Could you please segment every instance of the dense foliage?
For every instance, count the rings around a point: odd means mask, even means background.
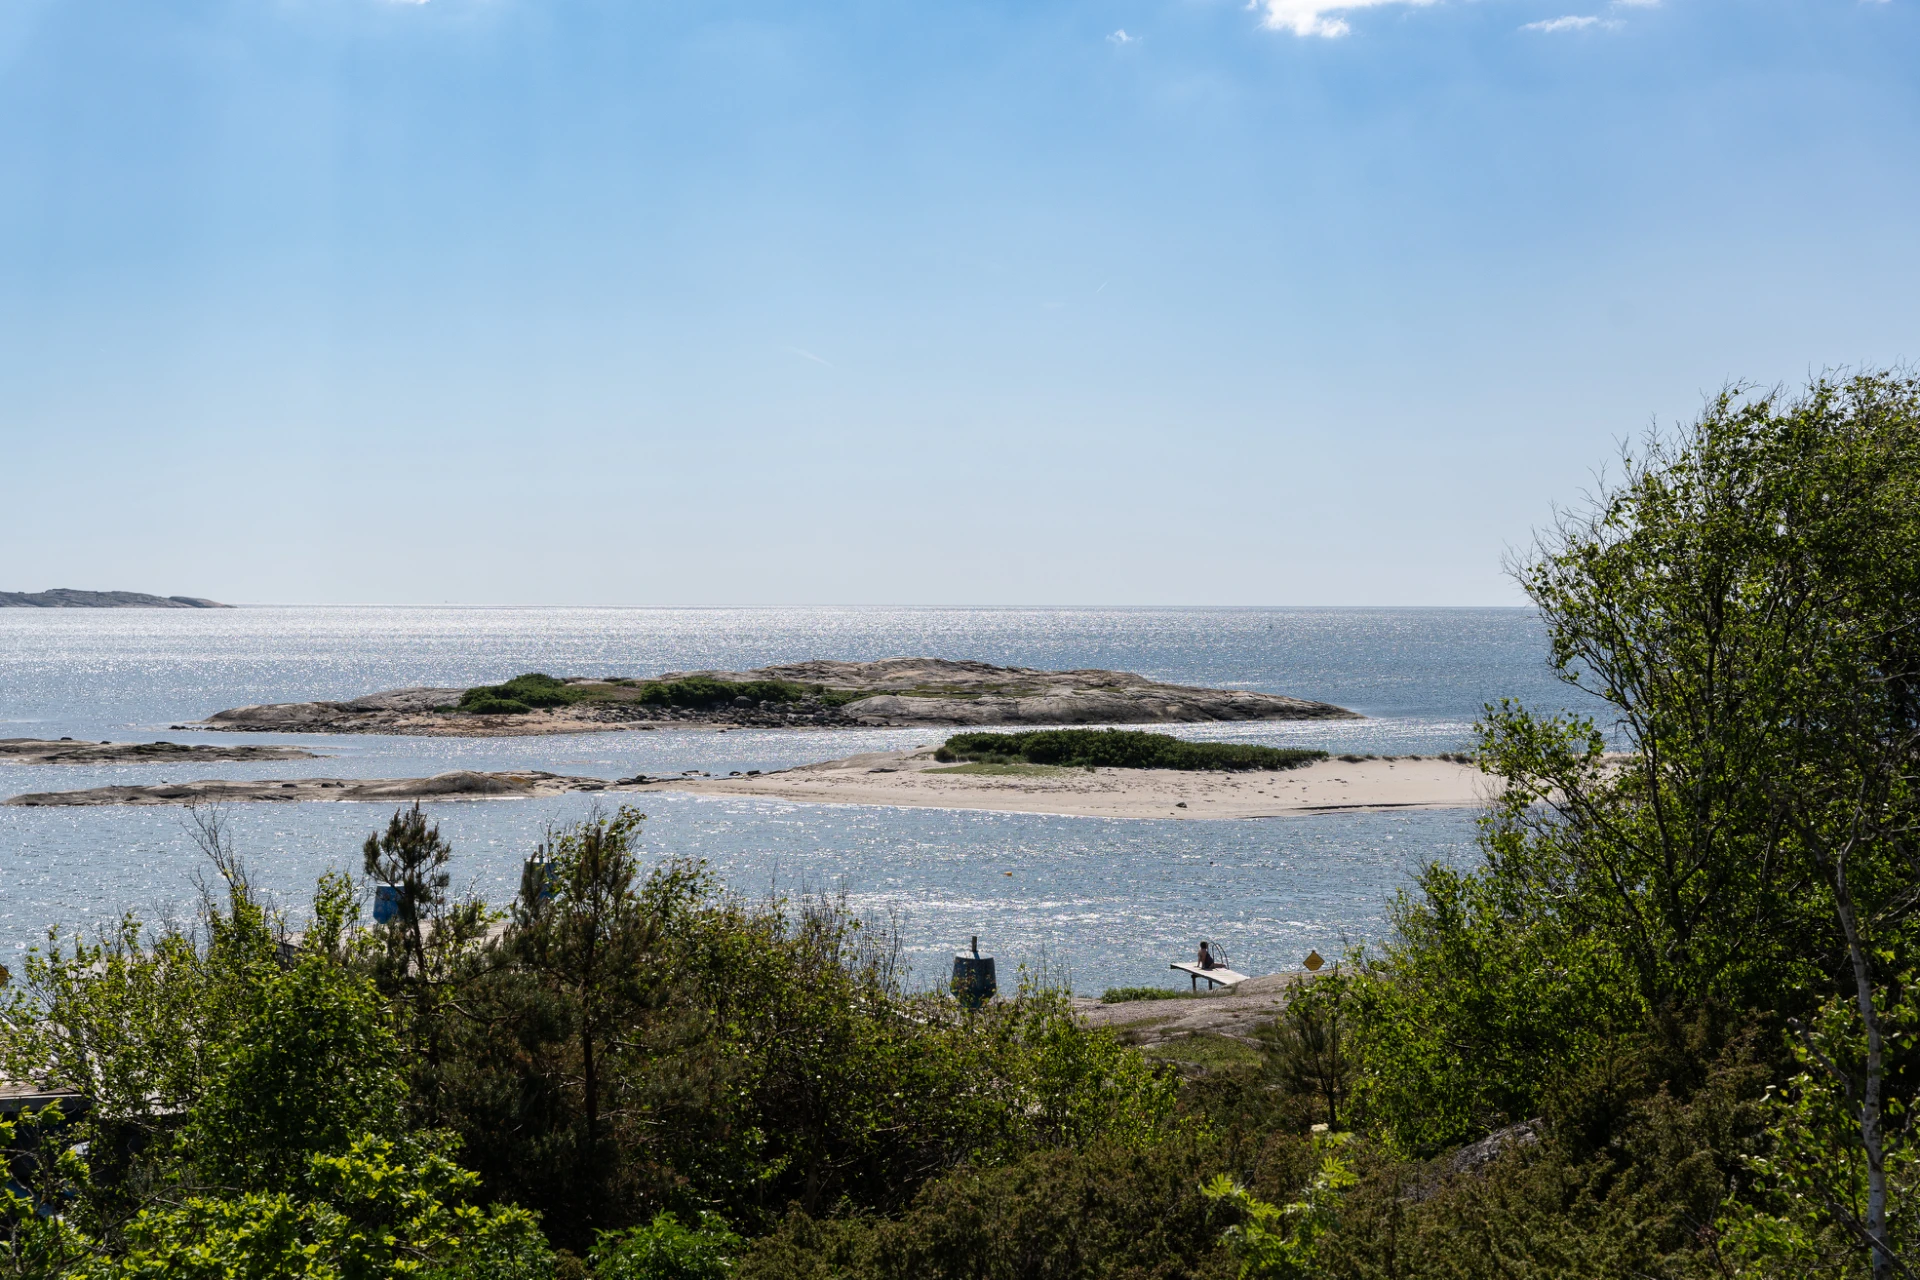
[[[1913,1264],[1907,1122],[1920,1070],[1906,1022],[1920,875],[1920,384],[1897,375],[1815,383],[1802,397],[1722,395],[1686,434],[1651,442],[1586,517],[1568,521],[1522,569],[1521,579],[1547,622],[1556,670],[1607,706],[1608,722],[1494,706],[1483,724],[1482,764],[1506,785],[1484,828],[1485,863],[1470,873],[1431,868],[1398,913],[1398,935],[1357,986],[1359,1101],[1379,1132],[1410,1152],[1432,1152],[1526,1117],[1545,1116],[1568,1153],[1620,1165],[1622,1136],[1645,1108],[1693,1098],[1744,1060],[1775,1091],[1713,1141],[1688,1220],[1720,1264],[1747,1275],[1894,1274]]]
[[[989,764],[1029,764],[1074,767],[1152,768],[1187,770],[1284,770],[1327,758],[1323,751],[1230,743],[1189,741],[1162,734],[1124,730],[1055,729],[1018,732],[976,732],[953,735],[934,753],[939,761],[966,761]]]
[[[366,841],[366,870],[397,889],[394,917],[375,928],[358,924],[360,896],[342,876],[322,879],[306,933],[292,941],[254,892],[217,819],[201,825],[219,875],[196,930],[146,929],[133,919],[100,944],[53,935],[5,997],[0,1076],[81,1091],[88,1113],[29,1125],[59,1158],[26,1158],[38,1203],[62,1205],[58,1240],[34,1242],[85,1275],[399,1275],[417,1263],[435,1275],[552,1274],[556,1247],[612,1276],[705,1275],[791,1211],[896,1211],[949,1169],[996,1167],[1031,1153],[1099,1142],[1146,1148],[1178,1129],[1172,1080],[1106,1034],[1081,1028],[1057,992],[1033,989],[975,1012],[904,988],[896,938],[866,929],[833,900],[749,901],[727,893],[698,865],[670,860],[644,867],[636,849],[642,817],[628,809],[548,833],[505,920],[448,895],[450,848],[416,806]]]

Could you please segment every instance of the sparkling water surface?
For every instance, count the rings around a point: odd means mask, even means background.
[[[1183,736],[1399,755],[1465,747],[1482,704],[1505,695],[1550,708],[1570,701],[1546,669],[1539,621],[1524,609],[650,609],[287,607],[222,610],[0,610],[0,736],[302,744],[327,759],[249,764],[0,767],[3,794],[210,777],[409,777],[460,769],[537,768],[599,777],[773,768],[939,740],[940,730],[676,730],[490,739],[187,733],[167,728],[239,704],[345,698],[394,686],[486,684],[524,671],[633,676],[799,660],[926,655],[1048,668],[1109,667],[1180,683],[1255,689],[1330,701],[1364,713],[1366,720],[1177,727]],[[1475,815],[1467,810],[1328,814],[1257,820],[1117,820],[646,795],[648,857],[700,856],[738,892],[844,891],[862,913],[898,912],[920,980],[939,980],[951,952],[973,934],[1008,967],[1041,962],[1068,972],[1077,990],[1168,981],[1167,964],[1208,938],[1250,972],[1292,968],[1304,952],[1380,936],[1391,897],[1424,862],[1471,857]],[[50,923],[93,930],[130,908],[149,918],[188,914],[197,859],[178,808],[0,808],[0,962],[42,936]],[[387,810],[354,803],[234,806],[235,839],[258,876],[297,913],[318,873],[359,868],[358,846]],[[498,904],[512,896],[523,857],[545,827],[586,813],[593,796],[541,800],[447,801],[426,806],[456,847],[456,877]]]

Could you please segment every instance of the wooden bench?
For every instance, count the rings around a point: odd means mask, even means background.
[[[1248,976],[1224,967],[1205,969],[1193,962],[1172,962],[1170,969],[1189,973],[1193,988],[1197,991],[1197,981],[1203,978],[1209,981],[1211,990],[1213,986],[1225,986],[1230,988],[1248,980]]]

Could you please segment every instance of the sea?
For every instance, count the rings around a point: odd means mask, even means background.
[[[385,688],[489,684],[523,672],[632,677],[800,660],[931,656],[1043,668],[1113,668],[1178,683],[1282,693],[1345,705],[1365,720],[1178,726],[1181,736],[1376,754],[1430,754],[1469,747],[1481,708],[1504,697],[1549,710],[1581,704],[1549,671],[1540,619],[1524,608],[647,608],[264,606],[219,610],[0,610],[0,737],[300,744],[324,759],[256,764],[0,766],[0,794],[210,778],[413,777],[460,769],[538,769],[604,777],[763,770],[938,741],[937,729],[671,730],[479,739],[207,733],[170,728],[234,705],[347,698]],[[1347,812],[1252,820],[1127,820],[647,794],[646,860],[702,859],[729,891],[756,897],[833,894],[863,918],[900,931],[914,982],[938,984],[973,936],[1009,984],[1023,970],[1082,992],[1185,981],[1168,969],[1205,939],[1245,973],[1293,970],[1311,949],[1329,957],[1388,936],[1393,902],[1425,864],[1476,859],[1476,813],[1466,810]],[[146,922],[190,922],[206,866],[177,807],[0,807],[0,964],[12,963],[54,929],[91,936],[132,912]],[[252,876],[296,925],[323,871],[360,872],[362,842],[391,815],[382,807],[336,802],[232,806],[229,830]],[[504,906],[541,835],[619,798],[576,795],[548,799],[443,801],[425,806],[454,848],[455,887]]]

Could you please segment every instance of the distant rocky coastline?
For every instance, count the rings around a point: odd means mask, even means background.
[[[47,608],[118,608],[225,609],[235,607],[208,599],[182,596],[162,596],[126,591],[87,591],[61,588],[35,593],[0,592],[0,607]]]
[[[1346,708],[1284,695],[1165,684],[1131,673],[1102,670],[1051,671],[929,658],[895,658],[863,663],[818,660],[739,671],[678,672],[650,679],[523,676],[494,687],[393,689],[344,701],[272,704],[223,710],[196,724],[172,726],[227,731],[384,734],[485,737],[695,726],[772,728],[1158,724],[1362,718]]]

